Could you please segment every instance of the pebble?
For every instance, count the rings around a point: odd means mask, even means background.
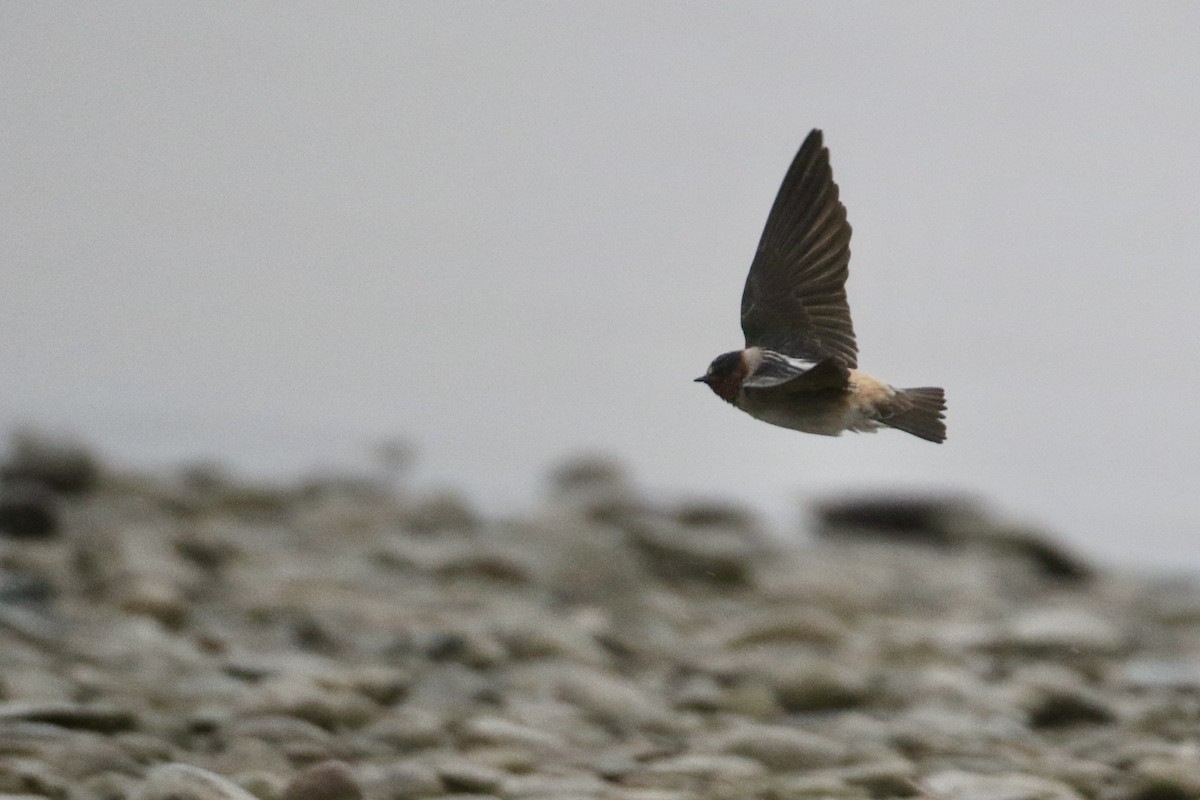
[[[773,771],[803,771],[832,766],[846,758],[848,751],[846,746],[823,737],[797,728],[778,725],[744,725],[717,738],[714,745],[717,750],[724,753],[752,758]]]
[[[254,796],[232,781],[212,772],[186,763],[167,763],[152,768],[147,774],[145,782],[136,796],[136,800],[257,800]]]
[[[1056,655],[1066,658],[1099,655],[1116,655],[1124,650],[1128,642],[1122,631],[1108,619],[1083,608],[1052,608],[1030,609],[1012,619],[1006,635],[997,643],[1002,647],[1036,655]]]
[[[58,502],[50,490],[39,484],[26,482],[0,486],[0,534],[15,539],[45,539],[55,536],[60,529]]]
[[[114,733],[134,729],[137,724],[136,717],[130,711],[110,706],[95,706],[62,702],[0,703],[0,722],[15,720],[46,723],[71,730],[97,731],[103,733]]]
[[[282,800],[361,800],[363,796],[362,790],[346,762],[331,760],[318,763],[300,772],[288,782],[282,793]]]
[[[919,782],[920,789],[931,796],[951,800],[1084,800],[1081,796],[1069,786],[1061,782],[1041,777],[1015,773],[997,774],[977,774],[964,771],[948,770],[931,775]]]
[[[107,475],[67,500],[43,483],[37,491],[65,509],[54,536],[0,539],[0,793],[66,800],[418,800],[422,798],[656,800],[937,797],[941,800],[1170,800],[1200,796],[1196,722],[1200,717],[1200,581],[1121,575],[1070,562],[1040,535],[1004,525],[974,507],[936,498],[920,508],[868,503],[827,523],[854,530],[807,543],[767,537],[755,515],[717,501],[661,503],[612,463],[591,459],[560,469],[547,503],[523,516],[493,520],[453,493],[420,496],[350,479],[294,486],[242,486],[233,478],[194,480]],[[910,526],[895,537],[865,530],[899,523]]]
[[[11,482],[27,481],[41,485],[55,492],[63,494],[77,494],[91,491],[96,487],[100,474],[100,467],[94,456],[81,444],[63,439],[57,439],[32,430],[24,430],[13,435],[10,451],[0,465],[0,479]]]
[[[366,796],[383,800],[405,800],[442,795],[444,791],[443,781],[434,769],[418,762],[402,761],[364,770],[363,785]]]

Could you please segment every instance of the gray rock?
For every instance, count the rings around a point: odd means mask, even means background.
[[[1143,796],[1162,797],[1200,797],[1200,748],[1193,742],[1176,746],[1173,752],[1144,758],[1138,761],[1133,767],[1132,772],[1145,792]]]
[[[979,774],[962,771],[948,770],[931,775],[919,782],[922,791],[945,800],[1082,800],[1081,796],[1069,786],[1061,782],[1033,775],[1012,773],[996,774]]]
[[[137,796],[137,800],[258,800],[254,796],[232,781],[209,771],[184,763],[170,763],[155,767],[147,773],[146,780]]]
[[[848,753],[846,746],[812,733],[797,728],[778,725],[745,725],[722,735],[715,740],[714,747],[724,753],[752,758],[773,771],[803,771],[832,766],[844,760]]]
[[[595,775],[578,773],[574,774],[534,774],[512,775],[507,777],[499,794],[505,797],[516,798],[544,798],[548,800],[552,798],[600,798],[607,790],[608,784]]]
[[[459,737],[465,745],[478,744],[511,746],[513,745],[541,750],[555,751],[565,749],[565,742],[558,736],[526,725],[496,716],[485,715],[475,717],[464,722],[459,731]]]
[[[1111,621],[1093,612],[1084,609],[1051,607],[1030,610],[1013,619],[1008,630],[998,643],[1001,647],[1040,656],[1058,655],[1066,658],[1119,654],[1127,648],[1129,640],[1122,630]]]
[[[654,697],[635,684],[597,670],[576,669],[564,672],[558,683],[558,694],[564,700],[581,708],[594,718],[605,724],[619,727],[668,726],[671,715],[667,709]]]
[[[687,754],[661,759],[649,763],[639,772],[629,775],[625,781],[629,786],[676,790],[712,790],[718,787],[728,787],[741,786],[747,796],[753,796],[747,787],[753,782],[766,776],[766,770],[758,761],[741,756],[717,754]]]
[[[618,524],[626,531],[635,547],[645,556],[652,571],[661,578],[673,582],[681,581],[724,586],[750,586],[757,565],[761,563],[769,552],[765,542],[747,531],[720,526],[704,527],[687,526],[662,515],[644,512],[622,516]]]
[[[493,794],[500,790],[508,776],[505,771],[461,757],[450,757],[438,761],[435,768],[447,790],[453,792],[464,792],[486,794]]]
[[[406,800],[443,795],[446,791],[441,779],[435,770],[418,762],[401,761],[380,767],[364,768],[361,778],[361,783],[365,795],[373,800]]]
[[[362,736],[380,741],[402,753],[441,746],[448,741],[449,735],[446,723],[441,716],[428,709],[401,707],[393,710],[378,718],[360,732]]]

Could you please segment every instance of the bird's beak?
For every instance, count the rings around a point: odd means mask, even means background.
[[[700,377],[696,378],[695,377],[694,382],[708,383],[708,377],[706,376],[702,376]]]

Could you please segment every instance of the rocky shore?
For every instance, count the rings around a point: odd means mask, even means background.
[[[1099,572],[1041,536],[1008,528],[969,503],[953,499],[869,498],[834,502],[818,510],[815,535],[794,541],[767,532],[751,512],[717,503],[665,503],[641,491],[611,463],[586,459],[554,471],[545,504],[517,518],[488,520],[455,495],[417,496],[378,480],[328,478],[281,487],[250,486],[205,469],[158,478],[109,474],[85,452],[24,443],[12,450],[0,474],[0,798],[95,800],[367,800],[529,798],[620,800],[933,798],[941,800],[1183,800],[1200,797],[1200,582]]]

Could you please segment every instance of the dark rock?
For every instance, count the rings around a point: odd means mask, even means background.
[[[1053,541],[1037,531],[1017,528],[1008,530],[996,529],[984,541],[999,552],[1015,555],[1027,561],[1044,577],[1066,581],[1084,582],[1095,577],[1095,570],[1079,556],[1061,544]]]
[[[929,496],[878,495],[845,500],[830,501],[816,506],[816,534],[827,538],[870,539],[906,544],[919,544],[947,549],[977,544],[1001,555],[1015,556],[1027,562],[1043,577],[1068,581],[1086,581],[1094,576],[1093,568],[1068,549],[1038,531],[1008,525],[994,519],[974,501],[960,496]]]
[[[39,484],[61,494],[78,494],[92,490],[97,484],[100,471],[96,460],[86,449],[77,444],[65,441],[55,441],[35,433],[24,432],[14,435],[11,450],[7,459],[0,467],[0,478],[11,481],[27,481]]]
[[[677,520],[688,527],[709,527],[718,526],[748,530],[756,528],[757,522],[754,514],[748,509],[715,501],[691,501],[681,505],[676,512]]]
[[[63,702],[15,703],[0,703],[0,721],[17,720],[46,723],[69,729],[109,733],[133,730],[137,725],[137,720],[132,712],[111,707],[93,706]]]
[[[362,790],[345,762],[334,760],[328,760],[309,767],[298,774],[288,783],[283,793],[283,800],[362,800]]]
[[[52,600],[56,593],[54,585],[46,576],[36,573],[11,571],[0,568],[0,604],[44,605]]]
[[[956,497],[919,497],[878,495],[860,498],[832,501],[816,505],[817,536],[874,539],[948,547],[960,544],[966,531],[975,529],[980,516],[973,504]]]
[[[1115,721],[1115,716],[1111,710],[1101,702],[1073,692],[1056,691],[1047,693],[1029,710],[1029,723],[1032,728],[1060,728],[1085,724],[1108,724]]]
[[[52,537],[58,533],[59,525],[57,501],[53,493],[43,485],[31,482],[23,482],[0,488],[0,533],[14,538],[43,539]]]
[[[403,524],[408,531],[422,535],[469,532],[479,526],[480,519],[477,513],[471,509],[466,500],[458,494],[446,491],[438,493],[413,502],[403,513]]]

